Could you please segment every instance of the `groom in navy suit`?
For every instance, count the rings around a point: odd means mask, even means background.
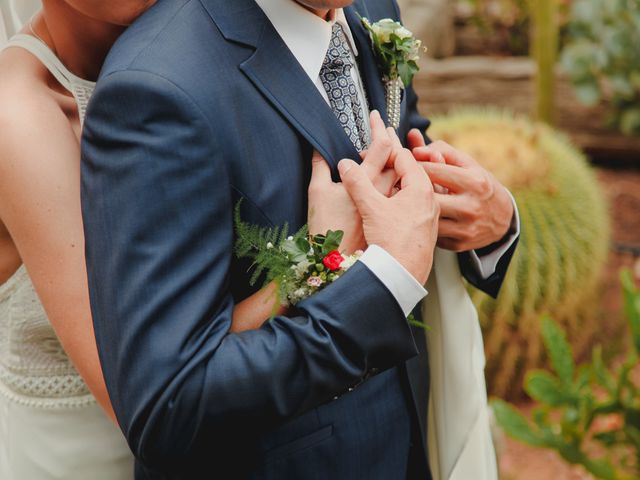
[[[369,136],[368,111],[377,108],[386,120],[384,88],[368,36],[359,19],[400,18],[394,0],[161,0],[122,35],[107,59],[87,116],[83,144],[82,189],[88,272],[94,323],[104,374],[118,420],[137,458],[136,478],[374,479],[429,478],[425,434],[429,377],[423,331],[410,329],[405,317],[424,296],[428,260],[417,251],[398,253],[401,242],[421,243],[422,232],[396,233],[383,245],[373,245],[348,273],[326,289],[300,303],[294,317],[277,316],[256,331],[229,333],[233,306],[253,293],[245,264],[233,258],[233,208],[241,198],[244,220],[261,225],[290,225],[293,230],[307,222],[307,192],[314,149],[329,163],[335,181],[340,179],[336,164],[343,158],[357,159]],[[475,232],[492,231],[477,245],[443,221],[439,244],[459,251],[461,272],[471,283],[496,296],[517,242],[512,223],[514,209],[504,192],[485,197],[483,209],[504,212],[498,221],[477,215],[466,220]],[[330,41],[355,62],[346,75],[353,106],[347,119],[339,116],[330,98],[336,94],[325,73]],[[399,138],[406,139],[411,129],[427,130],[428,122],[417,114],[413,89],[404,91]],[[427,207],[416,205],[414,210],[395,213],[408,224]],[[411,146],[424,153],[429,138],[413,135]],[[456,181],[443,164],[436,174],[452,186]],[[458,153],[441,144],[432,147],[449,159]],[[458,196],[474,202],[473,193]]]

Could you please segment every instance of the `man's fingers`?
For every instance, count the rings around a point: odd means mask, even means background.
[[[387,133],[392,142],[392,147],[399,150],[404,148],[394,128],[390,127],[387,128]]]
[[[387,163],[392,150],[392,144],[383,121],[378,111],[375,110],[371,112],[370,118],[371,124],[372,142],[368,149],[362,165],[364,166],[365,170],[371,179],[376,177],[383,169]]]
[[[414,156],[420,161],[433,161],[432,159],[439,153],[441,154],[447,164],[462,167],[468,167],[475,166],[476,162],[467,154],[456,149],[445,142],[441,141],[437,141],[427,146],[414,149]]]
[[[417,148],[426,146],[424,135],[419,130],[415,128],[408,132],[407,139],[407,145],[410,150],[416,149]]]
[[[344,159],[339,162],[338,167],[343,185],[353,201],[361,215],[366,215],[372,212],[374,208],[372,204],[377,200],[384,197],[378,192],[365,170],[364,167],[349,159]]]
[[[417,161],[422,162],[426,162],[439,163],[446,164],[445,158],[441,152],[437,150],[431,149],[427,147],[418,147],[411,150]]]
[[[393,169],[386,169],[374,180],[374,184],[377,190],[383,195],[388,197],[392,195],[399,178],[395,170]]]
[[[331,171],[328,164],[319,152],[314,151],[311,162],[312,166],[312,172],[310,184],[310,189],[320,187],[332,183]]]
[[[446,187],[450,191],[456,193],[473,189],[473,185],[467,170],[456,166],[429,162],[419,162],[419,164],[427,174],[433,183]]]
[[[436,192],[435,198],[440,207],[440,216],[442,219],[457,220],[464,218],[465,211],[465,199],[461,195],[441,194]]]
[[[432,190],[433,186],[431,181],[419,163],[416,162],[411,152],[407,149],[403,149],[397,154],[394,166],[396,172],[400,178],[400,184],[402,189],[415,185],[427,185],[427,188]]]
[[[439,221],[438,232],[439,237],[443,238],[447,238],[451,240],[456,240],[460,241],[467,235],[468,225],[462,222],[458,222],[458,221],[441,217]]]
[[[469,250],[465,246],[463,242],[452,238],[438,236],[437,246],[442,249],[451,251],[456,252],[463,252]]]

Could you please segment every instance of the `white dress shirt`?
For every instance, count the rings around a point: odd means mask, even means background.
[[[332,19],[328,21],[319,17],[293,0],[256,0],[282,39],[328,104],[328,97],[320,78],[320,72],[331,40],[333,24],[337,22],[342,26],[354,57],[358,57],[358,51],[348,23],[342,9],[335,9]],[[428,293],[403,266],[382,248],[373,245],[368,248],[360,259],[382,282],[394,296],[406,315],[410,313],[420,300]],[[474,264],[483,278],[487,278],[494,273],[499,260],[517,238],[517,234],[491,254],[480,257],[473,252],[471,254]],[[364,109],[366,127],[370,129],[368,104],[359,71],[353,67],[351,74],[357,88]],[[516,214],[517,229],[519,233],[519,220]]]

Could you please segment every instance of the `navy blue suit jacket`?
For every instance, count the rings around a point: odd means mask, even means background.
[[[211,477],[219,478],[214,465],[235,465],[238,478],[258,472],[259,454],[271,432],[278,432],[297,418],[306,419],[277,441],[294,439],[311,430],[309,413],[366,379],[399,366],[416,423],[425,431],[428,379],[423,331],[413,333],[395,299],[366,267],[358,263],[344,277],[299,305],[297,317],[276,317],[255,331],[229,335],[233,305],[251,294],[246,264],[233,258],[233,208],[241,198],[244,220],[261,225],[289,225],[294,230],[306,222],[311,152],[316,148],[334,169],[341,158],[360,158],[325,101],[253,0],[161,0],[120,38],[107,60],[88,111],[82,149],[82,197],[91,302],[97,340],[107,386],[122,429],[139,461],[139,477],[195,478],[196,465],[212,462]],[[357,14],[376,20],[400,15],[394,0],[359,0],[345,10],[359,48],[361,71],[371,105],[386,116],[383,85],[365,32],[359,24]],[[350,455],[337,432],[319,424],[319,430],[303,437],[303,444],[326,441],[331,459]],[[416,95],[408,88],[402,106],[401,139],[414,126],[424,131],[429,123],[416,112]],[[467,275],[478,286],[495,295],[510,259],[509,253],[489,281]],[[312,464],[298,478],[331,478],[329,467]],[[385,411],[385,403],[370,406],[373,413]],[[382,465],[379,478],[390,478]]]

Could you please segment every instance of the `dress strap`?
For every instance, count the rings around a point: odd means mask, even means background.
[[[19,47],[28,51],[38,58],[41,62],[64,88],[73,93],[76,85],[91,87],[95,85],[94,83],[79,77],[70,72],[48,46],[38,39],[30,35],[22,34],[18,34],[9,39],[4,48],[13,47]]]
[[[3,48],[16,47],[21,48],[26,50],[36,57],[48,70],[65,89],[72,93],[78,105],[81,124],[83,122],[89,98],[93,92],[95,87],[95,83],[79,77],[71,72],[45,43],[39,39],[27,34],[17,34],[12,37]]]

